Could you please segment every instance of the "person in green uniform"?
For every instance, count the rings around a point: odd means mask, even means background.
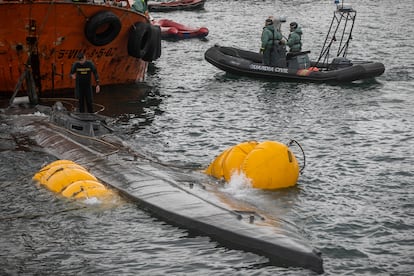
[[[147,0],[135,0],[131,7],[132,9],[138,12],[140,12],[146,15],[147,17],[148,13],[148,5]]]
[[[282,66],[278,64],[280,59],[285,60],[285,53],[283,44],[282,39],[283,37],[281,33],[274,27],[272,18],[268,18],[265,22],[265,26],[263,29],[261,37],[261,47],[260,51],[263,55],[263,64],[273,66]]]
[[[290,52],[300,52],[302,48],[302,44],[301,40],[302,32],[301,27],[295,22],[291,22],[290,25],[290,32],[286,45],[289,46],[290,50]]]
[[[96,68],[93,62],[89,60],[86,60],[86,57],[82,52],[77,55],[78,60],[72,66],[70,73],[72,79],[76,80],[75,95],[78,99],[79,103],[79,112],[85,112],[85,103],[86,105],[86,109],[88,113],[93,113],[93,96],[91,78],[92,73],[95,79],[96,87],[96,93],[100,92],[99,80],[99,76],[97,72]]]

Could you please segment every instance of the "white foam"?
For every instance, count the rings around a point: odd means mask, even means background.
[[[252,185],[250,179],[247,178],[244,173],[237,173],[237,172],[232,174],[229,183],[228,183],[224,186],[223,191],[237,198],[244,198],[249,197],[252,191]]]
[[[92,198],[88,198],[84,200],[84,203],[88,205],[98,205],[102,203],[102,201],[95,197],[90,197]]]

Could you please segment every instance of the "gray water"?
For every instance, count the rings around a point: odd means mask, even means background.
[[[358,13],[348,58],[384,62],[386,69],[385,74],[374,80],[344,85],[275,82],[230,76],[204,61],[204,52],[215,43],[259,51],[261,29],[266,16],[284,14],[291,21],[297,21],[304,30],[304,49],[310,49],[313,59],[318,56],[335,8],[332,1],[230,1],[208,0],[204,11],[192,12],[152,13],[155,18],[169,18],[188,25],[209,27],[210,32],[205,42],[197,39],[163,43],[162,56],[149,71],[145,85],[121,87],[107,87],[95,98],[95,102],[106,106],[104,114],[115,117],[121,136],[131,144],[144,149],[162,162],[185,166],[205,167],[222,151],[233,145],[249,140],[299,141],[306,153],[306,167],[298,182],[298,188],[272,192],[253,190],[234,191],[240,198],[295,224],[302,236],[323,253],[325,275],[412,275],[414,271],[414,208],[413,167],[414,161],[413,28],[414,8],[410,1],[354,1],[353,6]],[[226,248],[206,237],[195,236],[153,218],[133,204],[123,199],[106,206],[64,201],[31,181],[31,177],[43,165],[56,159],[31,146],[28,137],[10,137],[7,125],[1,123],[0,182],[0,274],[11,275],[250,275],[313,275],[309,270],[294,268],[281,268],[268,265],[266,258],[250,253]],[[288,25],[282,27],[286,35]],[[119,97],[113,97],[117,93],[124,93]]]

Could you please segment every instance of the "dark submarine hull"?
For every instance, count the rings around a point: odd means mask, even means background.
[[[226,197],[208,177],[200,172],[178,170],[150,160],[136,150],[129,147],[106,128],[99,125],[99,120],[94,120],[91,113],[87,119],[68,113],[61,113],[50,117],[33,115],[13,116],[7,120],[17,130],[22,131],[32,140],[34,145],[39,146],[45,151],[59,159],[68,159],[80,164],[86,168],[102,182],[114,188],[153,215],[171,224],[199,234],[208,236],[228,247],[248,251],[267,257],[272,265],[285,267],[301,267],[323,274],[323,261],[320,252],[314,248],[283,221],[275,218],[251,206]],[[99,132],[107,133],[101,136],[96,136]],[[4,116],[0,115],[0,121],[4,121]],[[77,133],[81,128],[84,133]],[[202,177],[206,181],[199,181]]]

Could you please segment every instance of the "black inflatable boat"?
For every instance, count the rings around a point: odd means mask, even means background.
[[[273,61],[274,66],[270,66],[262,64],[262,54],[257,53],[232,47],[226,47],[214,46],[208,49],[205,53],[205,59],[218,68],[232,74],[237,75],[275,80],[296,81],[327,82],[351,82],[353,81],[374,78],[383,74],[385,70],[384,64],[379,62],[361,61],[352,61],[346,57],[351,38],[356,16],[356,11],[348,5],[340,4],[338,0],[333,16],[326,38],[318,58],[314,61],[310,61],[308,55],[310,51],[299,52],[295,53],[286,53],[284,46],[277,45],[276,55]],[[279,25],[285,21],[279,20]]]
[[[373,62],[352,62],[344,58],[337,58],[328,64],[319,64],[309,61],[308,52],[301,52],[294,55],[287,55],[287,67],[275,67],[262,64],[262,55],[254,52],[239,49],[232,47],[222,47],[217,45],[208,49],[205,53],[205,58],[207,61],[223,71],[236,75],[277,80],[309,81],[316,82],[353,82],[351,81],[373,78],[379,76],[384,73],[385,69],[383,63]]]

